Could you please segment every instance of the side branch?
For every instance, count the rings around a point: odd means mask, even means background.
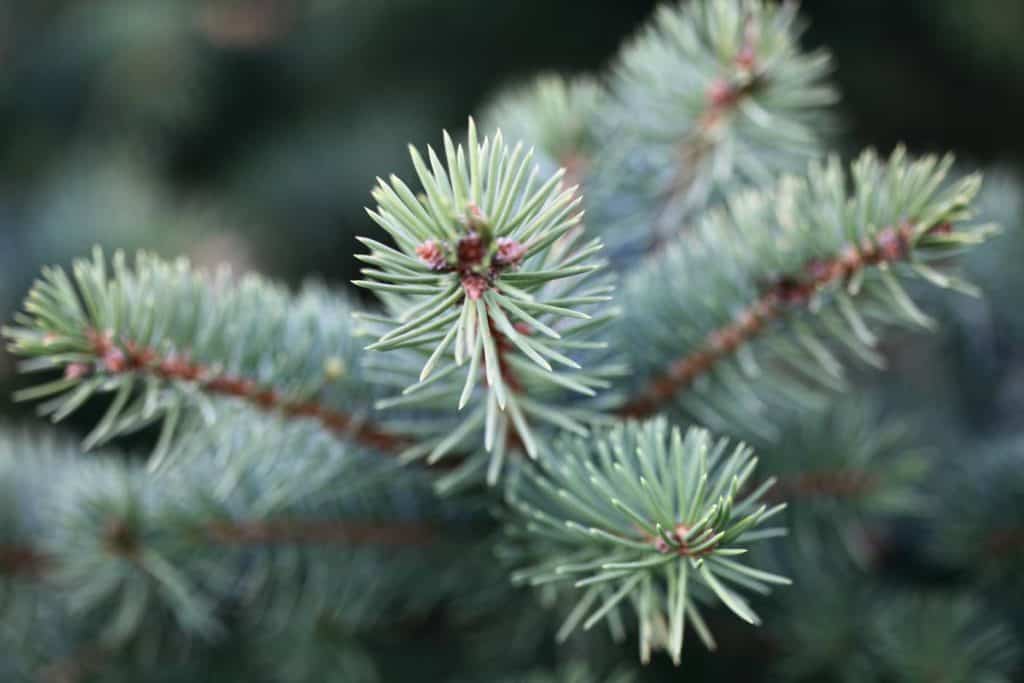
[[[206,525],[208,537],[219,543],[234,545],[265,544],[270,545],[293,544],[343,544],[405,546],[428,545],[436,539],[436,530],[423,523],[398,523],[376,524],[359,522],[355,523],[333,520],[296,521],[290,520],[259,520],[236,522],[217,522]]]
[[[994,557],[1002,559],[1019,553],[1024,547],[1024,529],[1018,528],[1012,528],[1007,530],[997,531],[989,534],[984,543],[984,547],[988,554]]]
[[[217,373],[212,369],[182,357],[162,357],[153,349],[139,346],[130,340],[123,342],[123,347],[115,344],[110,335],[91,331],[87,334],[93,350],[105,371],[112,374],[135,373],[146,373],[171,381],[197,382],[208,394],[239,398],[266,411],[275,411],[287,417],[304,417],[314,419],[333,432],[349,437],[362,444],[382,451],[396,452],[409,444],[405,437],[389,432],[370,422],[358,419],[347,413],[331,409],[314,400],[291,401],[272,388],[261,386],[250,379]],[[65,376],[75,378],[87,375],[92,370],[84,364],[76,363],[66,367]]]
[[[429,545],[437,540],[436,529],[421,522],[380,522],[333,520],[267,520],[211,521],[199,527],[204,538],[213,544],[234,546],[317,545],[343,545],[407,547]],[[0,576],[34,579],[44,578],[53,568],[54,558],[28,545],[0,545]],[[128,557],[136,555],[140,548],[140,541],[133,530],[119,520],[112,520],[104,532],[103,546],[113,555]]]
[[[710,370],[720,361],[731,356],[743,345],[760,334],[773,321],[794,310],[806,307],[818,291],[830,284],[847,280],[856,273],[868,267],[905,260],[909,255],[914,226],[908,222],[896,227],[890,227],[880,231],[874,240],[867,240],[859,246],[849,245],[835,258],[810,261],[797,273],[783,275],[775,280],[758,299],[741,311],[731,323],[711,332],[697,350],[673,362],[640,393],[617,411],[621,416],[641,418],[652,415],[677,394],[685,390],[698,378]],[[950,231],[951,225],[944,223],[930,228],[929,233]]]
[[[750,71],[753,66],[752,50],[748,44],[737,59],[737,65],[741,67],[741,78],[725,79],[715,79],[706,92],[706,108],[697,119],[696,124],[680,142],[678,152],[678,168],[668,193],[669,198],[686,195],[698,180],[701,164],[716,148],[715,134],[733,112],[763,84],[765,79],[763,74]],[[655,235],[647,249],[650,254],[660,251],[667,243],[666,236],[655,230]]]
[[[875,492],[880,486],[879,478],[867,471],[850,469],[822,470],[797,473],[781,476],[765,495],[765,501],[777,503],[799,499],[841,499],[858,498]]]
[[[77,683],[101,668],[104,662],[111,652],[97,645],[93,645],[84,648],[63,659],[48,665],[39,671],[38,678],[39,683]]]
[[[0,546],[0,574],[17,577],[32,578],[37,578],[45,573],[48,568],[49,562],[47,558],[30,547],[18,545],[5,544]]]

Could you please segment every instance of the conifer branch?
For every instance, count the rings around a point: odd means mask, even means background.
[[[801,30],[793,5],[747,0],[726,0],[663,6],[636,38],[624,47],[615,65],[607,106],[597,113],[598,129],[609,139],[597,157],[586,185],[592,204],[589,225],[608,242],[614,260],[660,250],[714,200],[723,198],[731,188],[770,185],[775,174],[819,153],[828,119],[825,108],[838,98],[827,78],[832,66],[828,53],[803,51],[798,43]]]
[[[768,329],[771,323],[797,310],[805,309],[823,288],[839,283],[846,284],[864,269],[907,260],[910,256],[912,241],[919,235],[950,234],[952,225],[946,222],[924,228],[906,222],[901,225],[887,227],[858,245],[846,245],[840,253],[828,258],[817,258],[808,262],[798,271],[782,275],[761,294],[758,299],[741,310],[734,321],[710,333],[698,349],[670,363],[660,376],[653,377],[648,386],[619,410],[622,416],[642,418],[655,414],[668,402],[706,373],[712,371],[716,363],[735,354],[740,347]]]
[[[793,501],[810,498],[817,499],[821,498],[830,499],[856,498],[870,494],[877,489],[880,483],[877,476],[869,471],[850,469],[825,470],[816,470],[799,473],[789,473],[785,476],[776,477],[773,487],[764,495],[764,500],[774,502]]]
[[[9,544],[0,544],[0,574],[16,577],[38,578],[47,572],[49,568],[49,561],[47,557],[29,546]]]
[[[1022,585],[1019,568],[1024,552],[1024,449],[1019,434],[1005,442],[992,444],[969,459],[958,459],[949,465],[949,475],[943,482],[939,494],[946,503],[940,511],[937,527],[940,531],[932,541],[932,551],[942,562],[955,569],[977,568],[983,581],[988,585],[999,588],[1006,587],[1019,590]]]
[[[644,423],[627,423],[587,439],[565,440],[559,444],[560,460],[523,471],[523,480],[511,482],[506,500],[514,513],[509,532],[517,542],[523,568],[512,575],[514,581],[530,585],[571,586],[579,602],[560,631],[561,640],[581,624],[585,631],[602,619],[618,620],[620,606],[630,605],[639,622],[641,658],[647,662],[653,649],[665,649],[679,665],[685,629],[689,623],[709,650],[715,647],[694,594],[706,590],[746,622],[757,626],[761,621],[737,588],[767,593],[771,585],[787,585],[790,580],[729,558],[745,554],[747,544],[784,533],[782,529],[764,526],[786,508],[784,504],[770,506],[761,501],[774,480],[747,489],[758,461],[743,444],[732,449],[725,439],[713,442],[706,431],[694,429],[684,435],[661,418]]]
[[[787,416],[779,439],[760,449],[760,472],[775,479],[775,485],[764,495],[767,501],[790,501],[784,522],[789,530],[789,542],[793,547],[817,548],[820,555],[851,560],[859,566],[871,566],[890,545],[884,531],[895,518],[923,519],[934,506],[926,485],[933,471],[934,454],[918,446],[916,433],[902,421],[894,419],[867,401],[845,399],[834,402],[826,412],[814,411]]]
[[[269,520],[211,522],[204,526],[207,535],[213,542],[236,545],[286,545],[299,544],[322,545],[370,545],[393,546],[426,545],[437,540],[437,530],[426,523],[376,522],[361,522],[353,520]]]
[[[933,321],[915,304],[900,280],[917,278],[936,286],[974,294],[976,290],[946,271],[950,255],[984,242],[993,231],[992,226],[966,226],[981,179],[975,176],[944,186],[952,158],[908,160],[900,148],[885,162],[869,151],[852,164],[849,174],[837,159],[812,164],[804,177],[784,177],[773,191],[740,193],[719,210],[707,214],[694,233],[680,238],[631,274],[621,291],[624,315],[617,322],[619,347],[627,351],[635,373],[631,397],[618,411],[625,416],[647,416],[672,406],[711,428],[730,432],[739,426],[760,438],[776,439],[779,430],[766,409],[773,404],[807,409],[821,406],[828,391],[845,387],[845,355],[881,368],[885,361],[878,351],[879,338],[871,323],[933,327]]]
[[[387,616],[415,614],[446,597],[447,585],[429,589],[417,582],[415,570],[448,571],[451,565],[449,542],[460,527],[434,501],[426,472],[405,469],[334,438],[312,423],[262,417],[252,408],[221,406],[211,430],[186,429],[166,467],[155,471],[102,454],[86,457],[72,447],[0,433],[0,595],[16,597],[14,603],[0,599],[5,615],[46,598],[62,609],[69,607],[73,626],[88,624],[103,644],[117,648],[164,623],[188,636],[211,637],[220,632],[222,610],[227,604],[258,621],[300,594],[317,601],[338,597],[339,587],[366,583],[361,600],[371,592],[380,601],[395,601]],[[372,611],[363,616],[366,627],[382,618]]]
[[[255,519],[251,520],[215,520],[206,522],[189,536],[197,535],[213,545],[234,546],[262,546],[303,545],[320,547],[335,546],[406,546],[427,545],[437,540],[436,529],[425,523],[415,522],[404,523],[394,521],[380,522],[334,519],[311,520],[297,519]],[[18,578],[42,579],[52,572],[59,570],[58,559],[29,545],[2,544],[0,548],[0,574]],[[138,553],[140,541],[126,524],[118,520],[111,520],[106,530],[104,544],[111,554],[130,558]]]
[[[87,329],[85,336],[89,341],[96,363],[90,366],[79,361],[65,367],[65,378],[74,379],[89,377],[93,371],[112,376],[123,374],[151,375],[166,381],[193,383],[207,394],[240,399],[262,410],[278,413],[286,418],[308,418],[317,421],[327,429],[361,444],[383,452],[395,452],[409,445],[408,438],[388,431],[370,421],[358,418],[343,411],[332,409],[315,400],[296,401],[289,399],[284,392],[259,384],[251,379],[218,372],[213,368],[190,360],[183,356],[162,356],[152,347],[141,347],[131,339],[121,339],[115,344],[110,335]]]
[[[985,540],[983,545],[993,556],[1001,559],[1005,559],[1009,556],[1017,556],[1024,548],[1024,528],[1016,528],[1012,529],[1000,530],[990,534]]]
[[[539,425],[585,433],[584,421],[597,415],[585,409],[586,402],[611,385],[607,377],[623,371],[602,359],[604,344],[592,336],[615,316],[615,309],[591,313],[597,305],[610,302],[613,289],[602,274],[601,241],[583,239],[577,189],[562,187],[562,169],[542,182],[531,151],[524,154],[522,144],[507,146],[501,131],[479,140],[475,123],[470,119],[466,146],[456,144],[444,135],[444,162],[430,147],[425,157],[413,148],[411,154],[424,194],[416,196],[399,177],[380,182],[373,195],[379,206],[369,214],[393,239],[397,248],[369,239],[362,240],[372,251],[356,257],[369,264],[357,285],[377,292],[386,308],[384,315],[363,315],[365,334],[376,339],[366,349],[391,352],[390,358],[367,366],[402,393],[377,402],[377,408],[420,408],[443,415],[437,437],[423,437],[402,455],[403,461],[423,457],[433,463],[458,449],[475,450],[481,442],[489,455],[486,480],[496,483],[510,443],[520,444],[530,457],[537,458],[543,441]],[[570,401],[582,407],[572,413],[563,409]],[[448,406],[462,413],[454,422]],[[584,369],[583,361],[597,361]]]
[[[65,657],[42,668],[38,674],[38,683],[78,683],[102,667],[104,663],[110,655],[110,651],[97,644],[88,645]]]
[[[522,86],[517,86],[499,97],[487,107],[482,117],[487,129],[501,129],[508,139],[529,141],[536,146],[537,160],[551,171],[564,167],[563,187],[567,188],[584,185],[594,155],[599,149],[600,137],[596,130],[598,116],[608,104],[606,89],[595,78],[579,77],[570,80],[555,74],[545,74]]]
[[[776,614],[774,636],[778,645],[778,657],[770,664],[779,680],[933,681],[937,680],[1009,682],[1014,679],[1021,653],[1011,625],[995,614],[993,606],[972,592],[932,586],[898,590],[869,581],[861,569],[825,558],[819,563],[806,562],[793,581],[802,591],[783,593],[782,609]]]
[[[16,316],[16,326],[2,328],[12,352],[24,358],[22,370],[41,372],[61,371],[63,376],[19,391],[15,397],[24,400],[48,399],[39,409],[57,421],[65,418],[99,393],[115,394],[106,413],[84,442],[88,448],[158,421],[162,430],[152,459],[160,463],[172,446],[178,430],[190,415],[210,413],[209,398],[234,398],[288,418],[310,418],[342,437],[382,451],[398,451],[408,441],[368,419],[373,388],[363,382],[360,355],[349,330],[351,310],[344,298],[310,285],[296,296],[251,274],[233,282],[226,270],[213,275],[195,271],[183,260],[168,262],[140,252],[131,268],[121,252],[115,254],[110,267],[98,248],[91,259],[75,261],[71,278],[61,268],[46,268],[25,301],[25,312]]]
[[[985,240],[991,230],[964,230],[979,179],[943,186],[952,159],[908,161],[899,148],[886,163],[867,152],[848,170],[836,159],[814,163],[801,177],[775,177],[820,153],[834,91],[828,54],[802,50],[795,4],[759,0],[694,0],[661,9],[599,80],[547,77],[492,106],[486,138],[470,118],[465,145],[444,134],[442,149],[410,150],[416,184],[391,176],[377,182],[369,215],[386,236],[361,239],[362,286],[379,297],[378,310],[355,312],[344,297],[311,286],[296,295],[252,275],[237,280],[141,254],[130,266],[121,253],[45,270],[5,336],[26,371],[53,375],[18,394],[58,422],[101,394],[111,400],[85,441],[87,449],[155,423],[161,429],[148,464],[0,436],[0,619],[54,618],[64,660],[44,673],[62,680],[87,678],[131,651],[221,637],[230,626],[264,678],[367,680],[374,666],[352,639],[451,607],[480,617],[482,603],[505,600],[507,561],[515,565],[511,583],[540,588],[544,598],[572,604],[557,638],[607,622],[615,638],[636,625],[642,661],[663,648],[679,666],[687,630],[714,649],[705,613],[719,605],[750,625],[762,623],[749,594],[766,595],[791,580],[760,565],[801,571],[786,559],[749,553],[753,544],[791,534],[794,548],[847,562],[834,543],[861,546],[882,516],[920,511],[928,462],[894,443],[878,421],[813,419],[825,428],[811,434],[775,418],[843,386],[847,356],[882,366],[874,324],[932,324],[903,287],[906,278],[971,292],[946,270],[950,256]],[[763,639],[782,654],[795,644],[810,676],[837,640],[830,597],[851,614],[852,651],[867,653],[842,673],[848,678],[906,680],[904,661],[929,675],[947,658],[969,679],[1001,680],[1017,655],[1002,628],[987,628],[980,604],[846,599],[808,583],[798,593],[788,635]],[[1005,462],[972,498],[952,490],[940,550],[1011,581],[1022,542],[1020,462]],[[507,470],[500,509],[505,536],[495,544],[487,499],[435,497],[482,480],[493,486]],[[763,436],[760,461],[746,445],[670,426],[672,412],[726,434]],[[555,670],[555,680],[597,681],[600,674],[581,664]],[[460,537],[465,524],[480,533],[488,558],[471,557]],[[446,459],[457,468],[441,478],[402,464]],[[477,602],[467,596],[475,581],[497,589]],[[609,260],[624,274],[625,288],[612,286]]]

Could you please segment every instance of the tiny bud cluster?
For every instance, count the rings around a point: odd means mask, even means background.
[[[426,265],[433,270],[440,271],[444,270],[446,263],[446,259],[443,248],[434,240],[428,240],[416,248],[416,253],[419,259]]]
[[[504,271],[519,267],[526,255],[528,249],[514,238],[500,237],[492,243],[487,237],[490,233],[485,218],[479,208],[474,206],[467,214],[466,225],[467,232],[452,245],[446,244],[433,239],[427,240],[416,247],[416,254],[421,262],[435,272],[454,272],[458,274],[466,296],[478,301]]]
[[[652,539],[652,544],[659,553],[664,554],[674,553],[681,557],[698,557],[712,553],[718,544],[712,544],[695,552],[691,551],[686,539],[691,530],[688,526],[681,524],[673,531],[666,534],[674,543],[669,543],[666,539],[660,536]],[[712,530],[709,535],[715,535]]]

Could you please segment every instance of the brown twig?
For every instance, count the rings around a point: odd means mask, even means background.
[[[91,645],[73,653],[65,658],[48,665],[41,669],[37,674],[37,678],[40,683],[77,683],[98,670],[110,654],[108,650],[98,645]]]
[[[406,546],[426,545],[436,540],[436,531],[428,525],[417,522],[394,522],[380,523],[334,520],[243,520],[209,522],[203,526],[206,538],[215,543],[234,546],[316,544]],[[38,671],[38,680],[42,683],[76,683],[100,667],[108,654],[104,648],[92,645]],[[28,546],[0,545],[0,574],[41,580],[52,569],[53,559]],[[137,563],[140,540],[134,530],[122,520],[113,518],[103,531],[103,547],[113,555]]]
[[[698,378],[759,334],[773,321],[789,312],[806,306],[820,289],[832,283],[844,281],[865,268],[904,260],[909,255],[911,239],[915,228],[909,222],[884,229],[872,240],[866,240],[859,246],[849,245],[836,257],[808,262],[799,272],[779,277],[751,304],[744,309],[733,321],[710,333],[696,350],[674,361],[639,394],[617,411],[621,416],[641,418],[654,414],[663,404],[688,387]],[[930,232],[949,231],[949,223],[932,227]]]
[[[498,330],[492,318],[488,315],[488,323],[492,337],[495,342],[499,371],[503,380],[514,393],[524,393],[525,388],[521,380],[508,361],[508,355],[514,350],[514,346],[505,334]],[[523,323],[515,323],[516,331],[524,335],[531,335],[531,330]]]
[[[339,544],[405,546],[426,545],[436,540],[436,530],[427,524],[416,522],[401,523],[391,522],[384,523],[354,522],[328,520],[265,520],[230,522],[213,522],[206,526],[207,535],[216,542],[233,545],[263,544],[272,545],[295,544]]]
[[[49,566],[49,561],[47,557],[29,546],[9,544],[0,545],[0,573],[10,576],[29,578],[37,578],[45,574]]]
[[[412,521],[408,522],[323,519],[314,520],[258,519],[254,520],[221,520],[208,522],[200,527],[201,532],[211,543],[235,546],[260,545],[358,545],[402,547],[428,545],[438,540],[436,528],[422,522]],[[53,567],[54,558],[28,545],[0,544],[0,574],[35,579],[43,578]],[[141,541],[134,530],[122,520],[114,519],[104,529],[102,541],[104,549],[112,555],[130,559],[137,556]]]
[[[779,477],[774,486],[765,494],[764,499],[769,502],[776,503],[797,498],[805,499],[816,498],[855,498],[866,495],[876,490],[879,484],[878,477],[867,471],[846,469],[837,470],[821,470],[793,473]]]
[[[1024,547],[1024,529],[1018,528],[1011,528],[990,533],[985,541],[984,545],[987,551],[994,557],[1003,558],[1021,551]]]
[[[757,35],[748,31],[744,44],[733,61],[737,72],[730,78],[722,77],[711,82],[705,93],[705,109],[697,118],[694,127],[687,132],[679,144],[678,167],[667,193],[669,199],[686,194],[697,180],[700,163],[715,149],[714,134],[720,125],[748,98],[764,85],[767,78],[764,72],[758,70],[756,57]],[[654,236],[647,249],[648,253],[656,253],[667,243],[666,236],[659,228],[664,217],[655,219]]]
[[[100,361],[105,372],[112,374],[133,373],[147,373],[167,380],[196,382],[209,394],[239,398],[267,411],[276,411],[287,417],[304,417],[316,420],[331,431],[347,436],[364,445],[386,452],[396,452],[408,445],[410,441],[406,437],[389,432],[371,422],[359,419],[347,413],[329,408],[315,400],[291,401],[273,388],[262,386],[249,379],[216,372],[208,367],[182,356],[162,356],[154,349],[140,346],[131,340],[120,340],[116,344],[111,335],[90,331],[88,335],[95,354]],[[72,364],[66,370],[67,376],[80,376],[89,370],[80,364]]]

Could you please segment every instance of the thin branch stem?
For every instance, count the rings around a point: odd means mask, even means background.
[[[17,577],[32,578],[37,578],[45,574],[49,567],[49,558],[27,545],[2,544],[0,548],[0,574]]]
[[[327,544],[406,546],[425,545],[432,543],[436,538],[436,530],[424,523],[386,523],[352,522],[336,520],[257,520],[236,522],[213,522],[206,526],[208,537],[217,542],[232,545]]]
[[[697,349],[672,362],[637,395],[617,411],[622,416],[640,418],[654,414],[674,397],[691,386],[695,380],[709,371],[719,362],[733,355],[740,347],[759,335],[774,321],[807,306],[819,290],[833,283],[847,280],[857,272],[872,266],[905,260],[909,254],[914,228],[909,222],[900,226],[887,228],[879,232],[875,240],[867,240],[859,246],[848,245],[841,254],[830,259],[810,261],[798,272],[781,276],[731,322],[711,332]],[[931,232],[950,230],[948,223],[932,227]]]
[[[679,144],[678,167],[666,197],[666,206],[673,198],[686,195],[698,180],[700,165],[716,148],[715,131],[742,103],[764,85],[767,78],[763,72],[754,71],[754,47],[749,40],[735,60],[741,76],[731,79],[719,78],[710,85],[706,94],[706,107],[696,120],[696,125],[683,138]],[[664,229],[664,211],[654,221],[654,234],[647,251],[653,253],[660,251],[668,241]]]
[[[38,683],[78,683],[101,668],[104,662],[110,654],[108,650],[98,645],[91,645],[73,653],[65,658],[48,665],[38,672]]]
[[[765,495],[765,500],[775,503],[796,499],[811,499],[815,498],[836,499],[857,498],[869,494],[877,489],[880,482],[872,473],[863,470],[847,469],[821,470],[794,473],[779,477],[775,484]]]
[[[1018,528],[1013,528],[994,532],[989,534],[984,543],[985,548],[991,556],[998,558],[1002,558],[1019,553],[1024,547],[1024,529]]]
[[[421,522],[407,522],[322,519],[318,520],[258,519],[254,520],[218,520],[205,523],[199,528],[207,540],[213,544],[229,546],[332,545],[409,547],[433,544],[437,539],[436,528]],[[45,577],[53,568],[54,558],[28,545],[0,544],[0,575],[37,579]],[[104,531],[103,546],[113,555],[130,557],[137,553],[141,542],[132,530],[120,520],[114,519]]]
[[[291,401],[273,388],[262,386],[247,378],[217,373],[212,369],[183,357],[163,357],[153,349],[139,346],[130,340],[122,340],[123,347],[114,344],[110,336],[91,331],[88,335],[93,347],[93,351],[102,361],[106,372],[111,374],[134,373],[146,373],[171,381],[196,382],[209,394],[239,398],[266,411],[275,411],[287,417],[304,417],[316,420],[329,430],[381,451],[398,452],[410,442],[406,437],[389,432],[374,423],[359,419],[345,412],[329,408],[315,400]]]

